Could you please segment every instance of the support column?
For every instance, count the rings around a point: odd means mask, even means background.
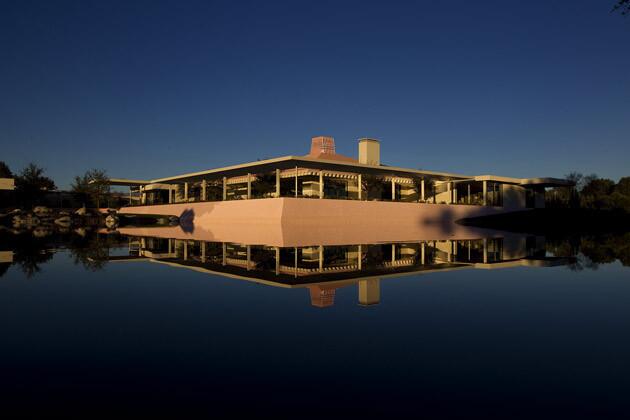
[[[324,196],[324,184],[323,171],[320,170],[319,173],[319,197],[321,200]]]
[[[224,267],[227,263],[227,245],[224,241],[222,244],[222,264]]]
[[[248,173],[247,176],[247,199],[251,199],[251,173]]]
[[[358,245],[358,269],[359,271],[362,270],[362,245]]]
[[[275,271],[276,275],[279,275],[280,273],[280,249],[279,247],[275,247]]]
[[[250,245],[246,245],[246,265],[247,271],[250,271],[251,269],[250,265],[251,253],[251,247]]]
[[[421,189],[420,194],[420,199],[423,203],[425,200],[425,182],[424,177],[421,181],[421,186],[420,184]]]
[[[296,247],[294,247],[294,275],[296,279],[298,275],[297,269],[298,271],[298,248]]]
[[[488,248],[487,238],[484,238],[483,241],[483,263],[486,264],[488,263],[488,251],[487,246]]]
[[[204,263],[206,262],[206,243],[202,241],[200,241],[201,255],[201,262]]]
[[[362,200],[362,175],[360,174],[359,173],[357,178],[358,192],[358,200]]]
[[[173,199],[174,193],[173,195],[173,190],[172,186],[169,185],[169,191],[168,189],[169,195],[169,204],[172,204],[174,201],[174,197]]]
[[[452,196],[451,183],[449,180],[447,183],[447,193],[448,199],[447,204],[451,204],[452,202]]]
[[[368,306],[373,305],[380,303],[380,279],[376,278],[377,279],[372,279],[362,280],[358,282],[358,300],[360,305]]]
[[[140,186],[139,189],[140,187],[141,204],[144,205],[146,204],[146,194],[144,190],[144,187]]]
[[[483,187],[483,205],[486,206],[487,206],[487,181],[483,180],[485,181],[482,181]]]
[[[187,202],[188,202],[188,182],[185,182],[184,185],[184,201]]]
[[[447,239],[448,245],[447,260],[448,262],[452,262],[452,241],[448,240]]]
[[[395,201],[396,197],[395,196],[395,181],[393,177],[392,178],[391,184],[392,192],[392,201]]]
[[[183,257],[184,261],[188,259],[188,244],[186,240],[184,240],[183,243]]]
[[[226,201],[227,199],[227,178],[225,177],[223,177],[223,201]]]
[[[452,202],[456,204],[457,202],[458,204],[458,196],[457,192],[458,192],[456,188],[454,187],[457,187],[453,184],[455,183],[451,183],[452,187]]]
[[[296,165],[295,172],[295,196],[297,199],[298,195],[298,168]]]
[[[207,182],[204,178],[204,180],[202,180],[202,185],[201,183],[202,188],[201,197],[201,201],[206,201],[207,199]]]
[[[170,257],[172,253],[173,243],[173,239],[168,238],[168,251],[169,257]]]
[[[467,203],[470,204],[471,204],[471,186],[469,183],[467,186]]]
[[[129,206],[133,205],[132,204],[132,188],[133,187],[129,186]]]
[[[394,243],[392,243],[391,248],[391,254],[392,252],[391,258],[392,266],[394,265],[396,258],[395,260],[396,246]]]
[[[280,187],[281,183],[280,182],[281,180],[280,169],[276,169],[276,198],[279,198],[280,196]]]

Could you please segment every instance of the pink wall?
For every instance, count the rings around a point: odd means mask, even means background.
[[[290,198],[192,203],[123,208],[120,213],[137,214],[156,214],[182,216],[188,212],[193,222],[185,230],[180,227],[121,228],[121,233],[143,236],[152,236],[213,241],[285,246],[330,245],[448,239],[470,239],[488,236],[489,231],[457,225],[453,222],[458,219],[501,212],[502,208],[473,206],[363,201]]]

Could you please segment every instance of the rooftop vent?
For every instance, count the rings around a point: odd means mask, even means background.
[[[360,138],[359,141],[359,163],[369,165],[380,166],[380,144],[379,140],[368,138]]]

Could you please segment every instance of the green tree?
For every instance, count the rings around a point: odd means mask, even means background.
[[[95,169],[87,170],[82,176],[75,176],[74,180],[71,186],[71,190],[76,193],[84,194],[91,199],[96,208],[100,208],[101,201],[109,196],[111,189],[109,182],[109,179],[105,170]]]
[[[12,172],[6,163],[2,161],[0,161],[0,178],[13,178],[13,174]]]
[[[52,191],[56,189],[56,186],[54,182],[51,178],[44,176],[44,169],[39,167],[35,163],[31,163],[25,167],[15,179],[16,189],[19,198],[23,205],[31,205],[39,201],[46,191]]]

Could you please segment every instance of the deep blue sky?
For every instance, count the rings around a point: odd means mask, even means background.
[[[307,154],[311,135],[334,135],[338,152],[355,156],[359,136],[382,139],[382,161],[391,165],[474,174],[490,173],[511,176],[562,176],[573,169],[616,179],[630,172],[630,18],[609,13],[614,0],[552,1],[330,1],[118,2],[112,1],[0,1],[0,156],[15,172],[31,160],[43,166],[62,188],[76,175],[92,167],[105,168],[111,176],[147,179],[289,154]]]

